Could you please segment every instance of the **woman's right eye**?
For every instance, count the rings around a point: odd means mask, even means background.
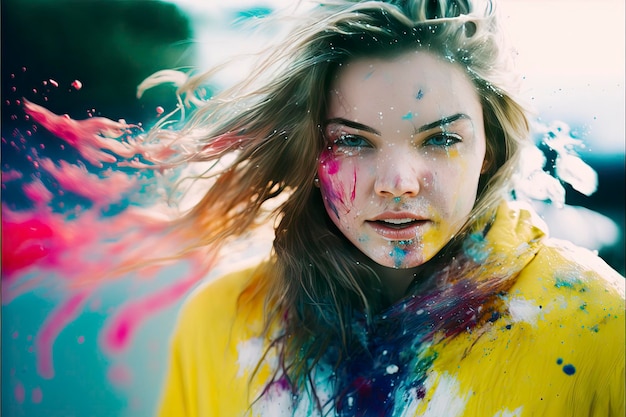
[[[333,145],[337,146],[354,147],[371,147],[371,144],[364,138],[360,136],[356,135],[348,134],[344,134],[346,135],[341,135],[333,141]]]

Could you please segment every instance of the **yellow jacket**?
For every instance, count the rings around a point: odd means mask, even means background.
[[[500,208],[495,222],[488,233],[493,251],[514,258],[516,249],[528,244],[537,246],[524,264],[513,286],[501,296],[506,312],[469,331],[436,342],[429,348],[434,355],[420,394],[409,386],[396,395],[402,396],[389,416],[474,417],[591,417],[624,417],[625,354],[625,330],[624,279],[592,253],[565,243],[541,238],[542,233],[533,222],[529,213],[504,206]],[[268,344],[262,338],[264,293],[254,297],[240,294],[249,284],[272,278],[265,263],[260,267],[231,274],[209,283],[195,291],[183,308],[173,340],[170,364],[159,412],[160,416],[272,416],[313,415],[311,404],[301,404],[293,411],[291,393],[274,386],[264,392],[268,377],[276,367],[276,359],[271,350],[261,361]],[[262,365],[254,378],[249,380],[260,360]],[[318,387],[318,398],[325,396],[324,387]],[[329,415],[337,415],[329,404]]]

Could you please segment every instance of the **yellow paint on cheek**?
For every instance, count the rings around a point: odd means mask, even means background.
[[[449,238],[438,228],[431,228],[426,231],[422,237],[422,242],[421,240],[423,254],[425,258],[430,258],[443,247]]]
[[[457,149],[453,147],[451,148],[446,148],[446,153],[449,158],[457,159],[460,155],[458,149]]]

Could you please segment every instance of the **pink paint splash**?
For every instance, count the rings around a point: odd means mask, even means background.
[[[110,367],[107,372],[107,377],[109,381],[113,384],[117,386],[127,386],[131,383],[132,379],[132,372],[124,365],[117,364]]]
[[[18,404],[22,404],[24,402],[25,398],[25,390],[23,385],[21,381],[18,381],[14,389],[14,396]]]
[[[138,169],[152,168],[151,163],[158,163],[161,169],[166,167],[168,160],[179,152],[177,147],[180,138],[173,132],[170,139],[166,139],[164,134],[160,141],[154,143],[146,142],[138,125],[128,124],[121,120],[117,122],[104,117],[92,117],[82,120],[75,120],[66,115],[56,115],[40,105],[24,100],[24,109],[30,118],[73,147],[90,163],[97,167],[102,168],[104,163],[113,164],[119,167],[130,167]],[[234,135],[228,134],[225,138],[225,142]],[[211,147],[221,146],[219,141]],[[139,162],[139,157],[148,162]],[[231,145],[236,141],[230,140]],[[210,152],[216,151],[212,148]]]
[[[88,161],[98,167],[103,167],[103,162],[114,163],[118,160],[113,154],[104,151],[109,151],[116,155],[129,158],[140,152],[128,143],[121,142],[118,138],[129,132],[135,126],[120,122],[116,122],[103,117],[95,117],[79,121],[72,119],[67,116],[56,115],[45,108],[24,99],[24,108],[28,115],[36,122],[40,124],[53,134],[73,146]]]
[[[56,179],[60,187],[67,191],[73,192],[86,198],[98,206],[106,206],[114,202],[119,201],[120,195],[125,194],[134,189],[137,185],[137,180],[119,171],[114,171],[110,169],[105,172],[103,178],[95,174],[90,174],[84,166],[70,164],[64,161],[60,161],[58,166],[51,159],[45,158],[41,160],[41,167],[49,173]],[[111,190],[116,190],[112,194]]]
[[[155,293],[141,299],[131,301],[123,307],[114,315],[105,329],[104,334],[104,348],[111,352],[118,352],[128,347],[132,335],[140,324],[153,314],[171,305],[180,299],[207,274],[216,259],[214,255],[212,262],[201,264],[196,263],[191,265],[191,275]]]
[[[152,169],[151,163],[157,162],[163,168],[163,162],[177,153],[175,134],[171,142],[147,143],[137,126],[100,117],[77,120],[55,114],[39,105],[23,99],[25,118],[43,126],[66,144],[75,148],[87,163],[99,168],[110,163],[110,168],[93,173],[83,164],[40,157],[38,150],[47,150],[44,144],[34,144],[38,125],[33,125],[26,136],[15,130],[11,142],[3,138],[3,146],[11,146],[13,151],[22,152],[35,173],[27,177],[6,163],[1,181],[19,189],[30,204],[27,208],[17,208],[8,202],[2,203],[2,303],[9,303],[20,295],[44,287],[61,300],[41,325],[30,348],[35,353],[38,373],[44,378],[53,378],[55,373],[53,353],[54,345],[62,331],[88,308],[94,308],[101,303],[98,292],[116,280],[145,285],[174,262],[189,266],[188,272],[179,274],[161,289],[152,291],[140,298],[130,297],[120,308],[114,308],[108,321],[100,332],[101,348],[111,355],[118,354],[129,347],[136,331],[149,317],[178,301],[214,267],[219,248],[204,248],[172,262],[189,237],[170,227],[166,213],[146,203],[141,206],[130,206],[113,215],[104,215],[105,209],[118,202],[128,202],[127,194],[137,194],[146,181],[137,170]],[[241,138],[234,134],[227,134],[203,150],[209,156],[241,145]],[[130,380],[130,374],[113,368],[111,379],[118,382]],[[18,402],[23,403],[26,397],[24,386],[18,382],[13,392]],[[68,198],[70,194],[86,199],[90,204],[84,206],[72,205]],[[38,404],[43,398],[40,387],[31,390],[31,401]],[[78,345],[85,342],[84,335],[76,339]],[[56,86],[51,78],[47,84]],[[149,267],[139,265],[143,260]]]
[[[6,182],[18,180],[23,178],[23,174],[20,172],[16,170],[9,170],[5,172],[3,170],[1,179],[4,184]]]
[[[37,404],[41,403],[43,399],[43,395],[42,391],[40,387],[35,387],[31,392],[31,401],[33,404]]]
[[[34,203],[39,206],[43,206],[48,204],[53,198],[53,194],[40,180],[36,179],[31,182],[24,184],[22,187],[23,192],[28,199]]]
[[[227,150],[236,149],[242,145],[243,136],[233,133],[229,132],[218,137],[211,141],[211,143],[203,148],[202,153],[208,156],[218,155]]]
[[[89,292],[82,292],[74,295],[68,300],[55,309],[47,318],[36,338],[35,342],[37,353],[37,368],[38,372],[43,378],[50,379],[54,377],[54,371],[52,355],[52,350],[54,342],[61,331],[79,315],[86,300],[89,295]]]
[[[85,280],[101,276],[104,269],[97,271],[105,265],[98,264],[98,259],[94,254],[99,240],[109,238],[116,230],[108,228],[109,224],[105,219],[100,219],[97,213],[87,212],[73,221],[67,221],[66,216],[54,212],[46,207],[39,207],[30,211],[13,211],[3,204],[2,209],[2,262],[3,302],[7,302],[47,280],[53,270],[63,271],[62,278],[67,282]],[[35,272],[35,276],[28,276]]]
[[[14,273],[35,263],[49,255],[49,250],[44,243],[54,235],[52,225],[44,221],[26,216],[12,216],[12,212],[3,207],[2,214],[2,277],[3,283],[10,283],[14,277]],[[8,289],[4,287],[3,297]]]

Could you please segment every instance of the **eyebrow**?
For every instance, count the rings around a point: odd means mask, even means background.
[[[333,118],[325,121],[325,127],[331,124],[340,124],[354,129],[361,130],[381,136],[381,133],[377,130],[371,127],[358,122],[348,120],[344,118]]]
[[[456,113],[456,114],[442,118],[436,121],[423,125],[416,129],[416,133],[420,133],[445,125],[450,124],[460,119],[465,119],[472,120],[469,116],[463,113]],[[379,131],[371,127],[358,122],[353,121],[343,118],[333,118],[325,121],[324,127],[326,127],[331,124],[340,124],[355,129],[364,131],[375,134],[379,136],[382,134]]]
[[[472,120],[469,116],[463,113],[458,113],[451,116],[445,117],[432,123],[426,124],[416,129],[416,133],[420,133],[426,131],[452,123],[460,119],[465,119]]]

